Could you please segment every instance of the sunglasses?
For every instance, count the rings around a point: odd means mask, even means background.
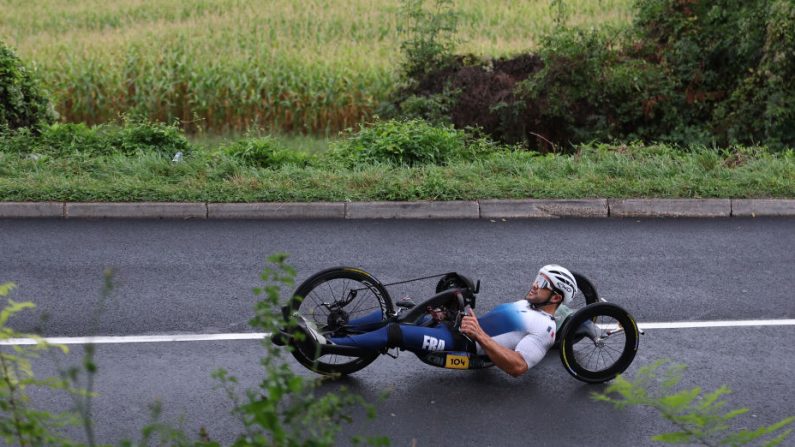
[[[540,289],[545,289],[543,288],[549,289],[556,293],[559,293],[558,289],[551,283],[551,281],[541,274],[538,274],[534,281],[533,280],[532,286],[536,287]]]

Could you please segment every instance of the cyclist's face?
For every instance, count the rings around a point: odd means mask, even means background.
[[[539,273],[538,277],[533,283],[531,287],[526,296],[526,299],[532,303],[542,303],[546,301],[550,298],[553,293],[552,289],[539,287],[542,284],[544,284],[544,278],[548,282],[548,278],[544,275]],[[538,278],[541,277],[541,280]]]

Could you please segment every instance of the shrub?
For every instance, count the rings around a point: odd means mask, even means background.
[[[142,120],[126,121],[122,127],[105,127],[107,134],[115,149],[125,155],[129,155],[141,152],[148,153],[157,153],[165,156],[172,157],[178,152],[189,153],[191,149],[189,142],[180,128],[175,124],[167,124]]]
[[[0,305],[0,341],[15,338],[29,338],[35,341],[35,345],[24,347],[18,346],[0,351],[0,438],[8,445],[34,446],[43,445],[71,445],[55,430],[62,427],[76,424],[76,420],[67,413],[54,414],[36,409],[28,393],[29,388],[71,391],[66,384],[57,380],[41,380],[36,378],[32,369],[33,361],[51,347],[41,338],[31,334],[18,333],[6,325],[8,320],[16,314],[25,310],[35,308],[32,302],[19,302],[7,297],[16,285],[12,283],[0,283]],[[58,347],[66,353],[66,347]]]
[[[441,125],[435,126],[423,120],[414,119],[410,120],[398,120],[380,121],[369,127],[362,126],[359,131],[343,141],[335,143],[330,151],[330,156],[334,159],[352,164],[385,163],[412,166],[424,164],[444,165],[452,161],[465,160],[472,160],[478,155],[496,150],[496,145],[483,138],[473,139],[464,131],[455,129],[449,125]]]
[[[590,141],[621,141],[668,142],[683,146],[695,144],[728,146],[765,144],[776,150],[795,145],[795,34],[795,4],[790,0],[637,0],[635,22],[628,30],[558,28],[543,40],[539,53],[541,64],[514,64],[501,70],[491,70],[497,62],[475,66],[449,66],[444,70],[431,72],[393,98],[396,107],[405,113],[428,117],[449,114],[451,122],[461,125],[460,117],[474,115],[465,125],[478,125],[490,131],[493,137],[508,142],[526,138],[541,150]],[[460,94],[443,103],[436,99],[447,85],[455,87]],[[564,22],[565,0],[551,2]],[[510,92],[494,88],[501,85],[511,87]]]
[[[0,135],[0,150],[15,153],[32,153],[57,157],[67,157],[79,153],[96,156],[116,154],[131,155],[143,153],[153,153],[172,158],[177,152],[189,153],[192,148],[178,126],[140,121],[137,122],[127,122],[122,126],[109,124],[93,126],[82,124],[58,123],[42,127],[38,134],[26,128]]]
[[[277,140],[270,136],[252,138],[239,140],[223,148],[223,152],[228,155],[250,166],[265,168],[277,168],[287,164],[291,164],[303,167],[307,165],[311,158],[307,153],[286,148],[281,146]]]
[[[782,445],[792,432],[788,427],[795,421],[795,417],[790,416],[768,426],[761,426],[756,429],[747,429],[733,430],[731,425],[735,418],[749,412],[748,408],[730,409],[727,402],[723,397],[732,391],[726,386],[722,386],[715,390],[704,394],[702,388],[678,389],[686,367],[666,360],[660,360],[650,365],[641,367],[633,381],[620,376],[602,392],[591,395],[597,400],[609,403],[620,409],[632,405],[649,407],[659,412],[662,417],[672,423],[679,431],[671,432],[653,436],[651,440],[671,444],[679,444],[713,446],[722,445],[737,446],[761,443],[766,446]]]
[[[28,70],[14,52],[0,39],[0,130],[13,130],[21,128],[30,128],[35,132],[43,125],[51,123],[57,119],[57,115],[48,98],[46,93],[35,78],[32,72]]]
[[[751,142],[756,140],[763,141],[775,148],[795,145],[795,82],[795,4],[787,1],[775,1],[769,5],[767,24],[758,67],[751,69],[726,102],[718,107],[713,118],[715,128],[725,129],[726,139],[731,142]]]
[[[676,87],[675,104],[679,118],[678,129],[686,129],[689,123],[694,123],[709,132],[711,138],[723,145],[739,143],[746,144],[764,142],[774,148],[795,144],[795,132],[791,124],[795,116],[795,85],[791,81],[795,75],[795,7],[790,0],[718,0],[714,1],[640,0],[637,7],[638,14],[634,29],[635,37],[629,46],[637,50],[634,56],[645,57],[655,62]]]

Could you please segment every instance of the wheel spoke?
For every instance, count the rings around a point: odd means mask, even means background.
[[[301,290],[305,295],[297,307],[300,314],[309,321],[314,321],[322,333],[327,336],[332,333],[328,327],[330,315],[335,315],[335,319],[339,318],[339,323],[345,325],[347,321],[366,316],[384,308],[380,291],[376,286],[365,284],[358,276],[342,271],[336,275],[332,274],[315,282],[313,286]],[[374,359],[369,355],[323,354],[313,361],[314,353],[307,353],[299,350],[298,360],[306,366],[313,364],[312,368],[325,373],[340,371],[349,371],[358,369],[357,364],[365,365]],[[343,306],[338,318],[334,308],[330,309],[322,304],[340,304],[350,297],[351,290],[357,290],[357,294],[348,306]],[[350,332],[346,335],[355,335]]]

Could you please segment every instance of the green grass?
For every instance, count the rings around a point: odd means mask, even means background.
[[[321,137],[299,134],[273,134],[269,132],[261,131],[251,131],[243,134],[239,133],[213,134],[204,133],[189,135],[188,139],[193,146],[206,151],[210,151],[215,148],[236,142],[246,138],[269,136],[276,140],[280,146],[286,149],[297,151],[303,151],[313,154],[318,154],[326,152],[329,148],[330,144],[337,140],[339,137]]]
[[[270,169],[252,167],[215,149],[197,148],[181,163],[172,163],[170,157],[154,153],[133,155],[78,156],[65,158],[32,157],[0,152],[0,200],[5,201],[200,201],[223,202],[280,201],[437,200],[504,198],[613,198],[636,197],[703,198],[742,198],[795,197],[795,154],[792,150],[772,155],[762,148],[739,148],[719,154],[710,149],[694,149],[684,152],[665,146],[601,146],[582,146],[575,155],[538,155],[533,153],[502,151],[471,162],[460,162],[442,166],[397,167],[385,164],[358,165],[352,169],[318,157],[307,168],[288,164]]]
[[[58,110],[66,121],[93,124],[113,121],[121,114],[134,113],[167,123],[179,118],[188,129],[203,129],[219,133],[244,131],[255,126],[279,131],[332,135],[369,117],[394,85],[400,61],[400,0],[268,0],[257,2],[234,0],[122,0],[110,2],[99,0],[0,0],[0,36],[17,49],[20,57],[34,65],[55,97]],[[459,52],[500,57],[536,48],[541,36],[555,27],[549,0],[516,1],[511,0],[455,1],[461,15]],[[631,0],[567,0],[571,25],[626,24],[631,20]]]

